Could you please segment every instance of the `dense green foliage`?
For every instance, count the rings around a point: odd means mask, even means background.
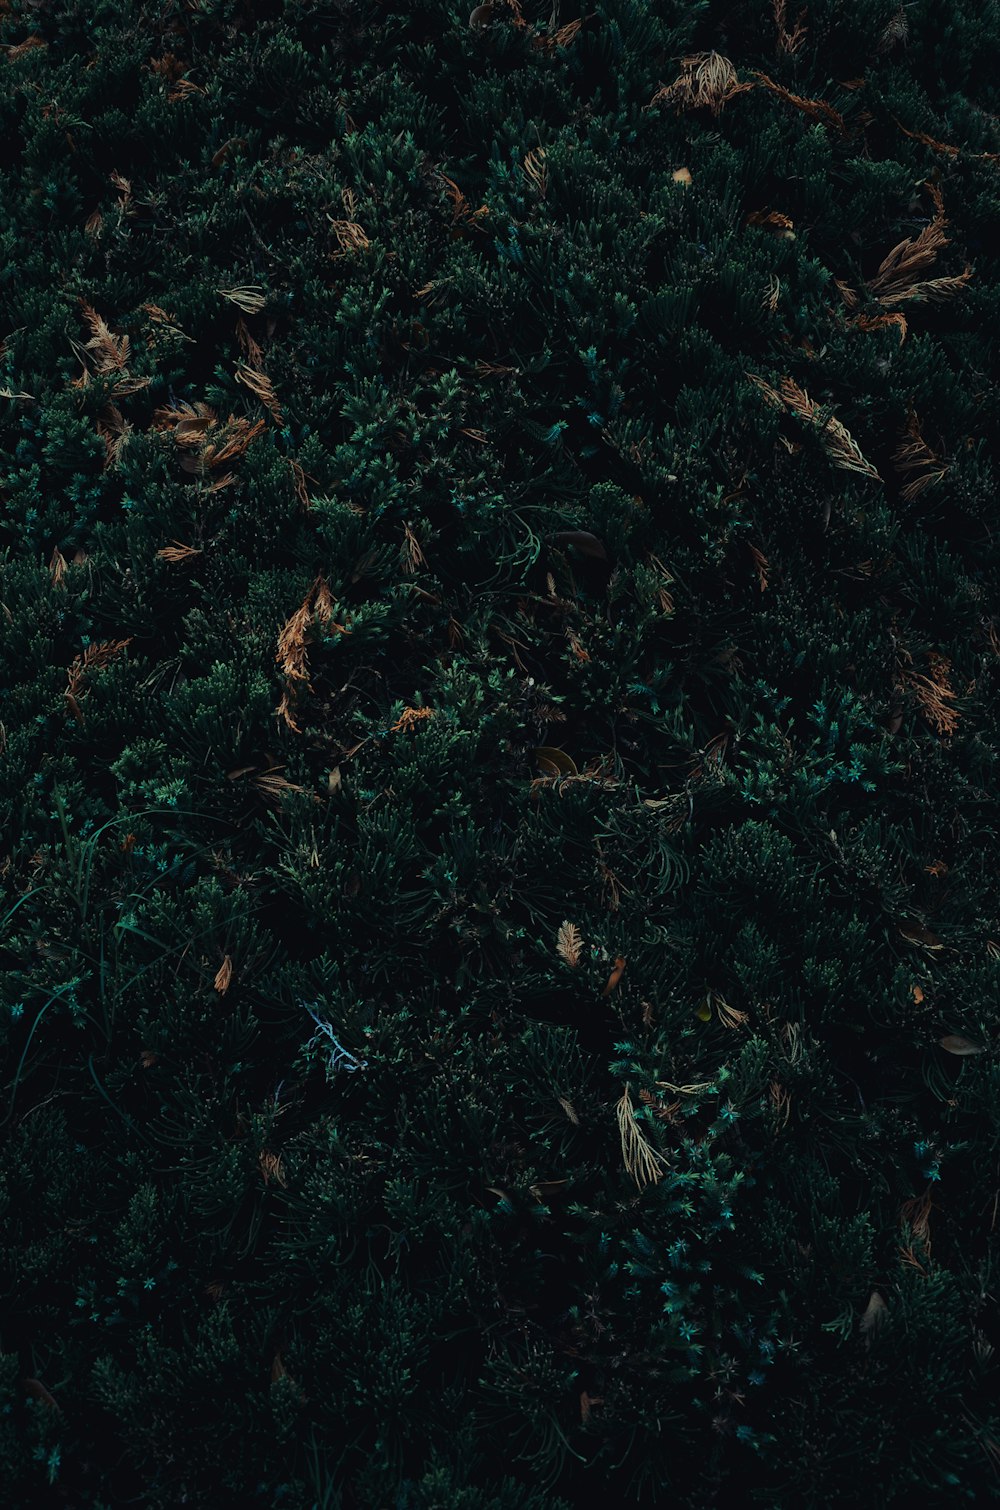
[[[0,1053],[0,1365],[3,1504],[306,1510],[565,1510],[576,1505],[945,1506],[998,1499],[1000,1051],[1000,560],[996,460],[1000,428],[1000,12],[994,0],[812,0],[803,15],[792,0],[495,0],[483,7],[409,0],[6,0],[0,6]]]

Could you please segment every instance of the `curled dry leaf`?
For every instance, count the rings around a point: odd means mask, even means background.
[[[939,1046],[950,1054],[961,1057],[966,1057],[979,1055],[985,1052],[984,1048],[964,1036],[955,1034],[950,1034],[942,1037],[939,1041]]]

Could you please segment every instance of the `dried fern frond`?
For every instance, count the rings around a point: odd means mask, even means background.
[[[275,659],[287,681],[293,684],[285,691],[277,712],[293,732],[301,732],[293,714],[292,703],[298,688],[309,690],[307,659],[307,634],[314,622],[318,622],[344,635],[350,632],[346,626],[333,621],[335,604],[326,581],[320,573],[314,581],[301,605],[285,624],[279,635]]]
[[[802,97],[791,92],[765,74],[758,71],[754,75],[765,88],[806,115],[811,119],[824,121],[842,133],[846,128],[843,117],[825,101]]]
[[[740,84],[736,70],[731,61],[715,51],[708,51],[688,56],[681,60],[681,72],[670,85],[660,87],[650,102],[650,106],[662,103],[672,103],[679,112],[707,107],[716,116],[730,99],[752,89],[752,84]]]
[[[227,953],[214,978],[214,989],[223,996],[228,990],[233,976],[233,967],[231,958]]]
[[[927,676],[910,670],[905,673],[904,682],[913,689],[927,722],[943,737],[949,737],[956,732],[960,719],[959,711],[953,706],[957,696],[947,680],[952,665],[947,658],[932,651],[928,657],[931,674]]]
[[[804,23],[807,15],[805,7],[800,11],[793,26],[790,31],[787,24],[786,9],[787,0],[773,0],[773,13],[776,31],[776,46],[778,51],[790,55],[797,52],[805,38],[807,29]]]
[[[559,955],[570,968],[577,968],[581,961],[584,945],[584,941],[576,925],[569,921],[564,921],[560,926],[557,936],[557,951]]]
[[[64,695],[68,705],[77,721],[82,724],[85,720],[78,700],[84,693],[84,682],[90,674],[107,666],[111,660],[132,642],[132,637],[121,640],[93,643],[75,658],[68,670],[68,681]]]
[[[79,298],[79,303],[85,320],[91,332],[91,337],[84,348],[92,354],[95,368],[98,373],[122,371],[126,368],[130,352],[130,345],[128,336],[115,337],[103,319],[84,298]]]
[[[171,545],[160,549],[155,553],[156,558],[164,560],[171,564],[185,561],[202,554],[202,550],[176,541]]]
[[[249,389],[269,410],[276,423],[283,424],[284,420],[273,385],[268,377],[263,372],[258,372],[242,363],[238,363],[236,370],[236,379]]]
[[[902,440],[893,455],[893,462],[896,471],[902,474],[913,474],[901,490],[901,496],[907,501],[912,501],[928,486],[943,479],[949,470],[948,466],[942,463],[942,458],[929,447],[921,435],[919,421],[916,413],[912,411]]]
[[[936,185],[928,184],[935,207],[934,217],[916,236],[900,242],[886,255],[874,277],[867,282],[868,289],[885,307],[905,301],[926,302],[949,298],[966,286],[973,276],[970,265],[959,275],[928,280],[921,279],[921,275],[934,265],[939,254],[951,242],[944,229],[947,224],[940,192]]]
[[[217,289],[219,295],[235,305],[246,314],[255,314],[260,312],[266,307],[267,299],[262,289],[253,285]]]
[[[905,340],[908,329],[908,323],[904,314],[899,311],[881,315],[869,315],[861,314],[848,321],[850,325],[864,332],[869,332],[883,329],[894,328],[898,330],[900,345]]]
[[[663,1178],[665,1159],[649,1144],[635,1117],[628,1084],[616,1107],[623,1159],[626,1171],[640,1189]]]
[[[536,188],[540,196],[544,198],[547,190],[547,177],[546,154],[544,148],[537,148],[529,152],[523,160],[523,170],[526,176]]]
[[[773,407],[783,407],[800,419],[817,428],[818,437],[832,465],[881,482],[879,474],[873,465],[866,460],[857,444],[846,428],[830,411],[823,420],[823,407],[810,399],[807,393],[791,377],[782,377],[779,392],[759,376],[750,374],[751,379]]]

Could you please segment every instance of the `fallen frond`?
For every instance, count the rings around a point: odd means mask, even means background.
[[[230,288],[221,288],[217,290],[220,295],[235,305],[246,314],[253,314],[258,313],[266,307],[267,299],[263,291],[258,286],[249,285]]]
[[[824,407],[811,400],[806,392],[790,377],[782,377],[779,391],[774,389],[763,378],[750,374],[751,379],[773,407],[783,407],[803,421],[817,428],[818,437],[832,464],[837,467],[879,481],[880,477],[876,469],[865,457],[845,426],[830,411],[823,419]]]
[[[715,51],[708,51],[688,56],[681,60],[681,72],[671,84],[659,87],[650,102],[650,107],[660,103],[672,103],[679,112],[707,107],[716,116],[731,99],[752,89],[753,85],[739,82],[736,70],[731,61]]]
[[[581,961],[584,945],[584,941],[576,925],[569,921],[564,921],[560,926],[557,936],[557,953],[570,968],[577,968]]]
[[[266,375],[251,368],[240,362],[236,368],[236,379],[249,389],[269,410],[276,423],[283,424],[284,420],[273,385]]]
[[[665,1160],[649,1143],[636,1119],[628,1085],[626,1085],[623,1094],[616,1106],[623,1161],[627,1172],[641,1190],[663,1178]]]
[[[843,117],[825,101],[802,97],[791,92],[765,74],[758,71],[755,76],[763,86],[786,103],[790,104],[811,119],[825,122],[842,132],[846,129]]]
[[[917,497],[926,487],[943,479],[949,470],[947,465],[942,464],[942,458],[927,445],[920,432],[919,421],[915,412],[911,412],[903,438],[893,455],[893,462],[896,471],[902,474],[910,474],[910,480],[901,488],[901,496],[908,502]]]

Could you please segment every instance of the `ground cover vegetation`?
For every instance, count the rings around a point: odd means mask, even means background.
[[[1000,1152],[998,843],[1000,14],[992,0],[593,0],[4,0],[0,7],[0,1094],[0,1457],[5,1505],[561,1510],[579,1505],[946,1506],[997,1499]]]

